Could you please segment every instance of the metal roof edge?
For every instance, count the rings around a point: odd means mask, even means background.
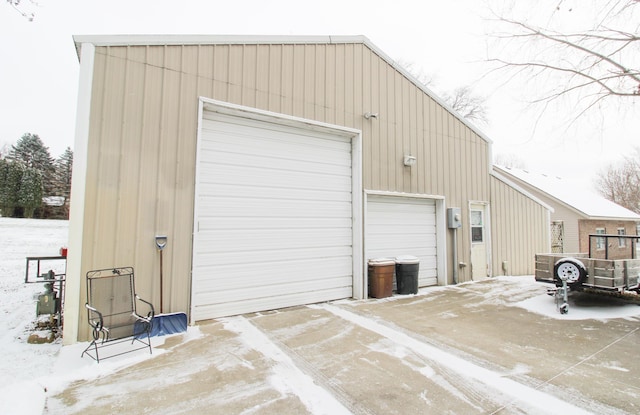
[[[75,44],[88,43],[99,46],[178,45],[226,44],[314,44],[365,43],[369,41],[362,35],[346,36],[333,36],[319,35],[297,36],[275,35],[207,35],[191,34],[169,35],[147,34],[127,34],[99,35],[85,34],[87,35],[73,35]]]
[[[494,165],[494,169],[497,169],[510,178],[517,182],[525,183],[539,192],[544,194],[551,199],[573,212],[582,217],[582,219],[589,220],[609,220],[632,221],[640,221],[640,214],[636,217],[618,216],[617,217],[611,216],[599,216],[591,215],[578,208],[538,187],[515,176],[499,166]],[[631,210],[629,212],[635,215]]]
[[[590,216],[584,212],[556,197],[533,185],[511,174],[507,171],[498,166],[494,165],[494,169],[498,169],[503,174],[511,180],[517,183],[524,183],[528,186],[532,187],[537,191],[545,195],[576,214],[582,217],[582,219],[590,219]]]
[[[152,46],[173,45],[231,44],[333,44],[356,43],[366,44],[371,42],[366,37],[359,35],[330,36],[324,35],[291,36],[285,35],[214,35],[192,34],[111,34],[105,35],[99,34],[72,35],[79,59],[82,43],[89,43],[95,46],[137,46],[148,45]]]
[[[629,217],[618,217],[596,216],[589,216],[587,220],[611,221],[628,222],[636,222],[634,223],[640,222],[640,217],[635,218]]]
[[[515,190],[519,192],[528,197],[545,208],[551,212],[555,212],[555,209],[537,197],[527,190],[522,187],[505,175],[503,171],[497,166],[493,165],[490,175],[511,187]],[[498,171],[495,170],[498,169]]]

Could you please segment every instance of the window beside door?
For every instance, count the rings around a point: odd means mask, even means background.
[[[484,242],[484,225],[483,210],[471,210],[470,215],[471,213],[471,229],[472,243],[480,243]]]

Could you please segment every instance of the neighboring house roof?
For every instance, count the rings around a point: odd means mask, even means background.
[[[565,206],[577,212],[586,219],[603,219],[626,220],[640,221],[640,215],[613,202],[606,199],[592,190],[569,180],[558,177],[521,169],[496,166],[494,165],[495,169],[523,183],[544,194],[548,197]]]
[[[168,45],[211,45],[234,44],[240,45],[257,44],[276,44],[280,45],[291,44],[363,44],[414,84],[453,115],[487,143],[492,144],[491,140],[476,126],[457,112],[439,96],[416,78],[402,65],[387,55],[366,37],[361,35],[349,36],[323,36],[233,35],[75,35],[73,38],[76,45],[76,49],[79,59],[82,44],[87,43],[97,46]]]

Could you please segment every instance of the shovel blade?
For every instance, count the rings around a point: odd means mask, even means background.
[[[187,329],[187,317],[185,313],[173,313],[169,314],[159,314],[154,317],[150,336],[161,336],[185,332]]]

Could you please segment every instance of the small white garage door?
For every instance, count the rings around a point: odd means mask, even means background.
[[[437,255],[436,208],[435,201],[431,199],[407,197],[369,195],[367,199],[367,210],[365,234],[366,259],[385,257],[396,257],[402,255],[411,255],[419,258],[419,286],[437,285]]]
[[[201,129],[197,169],[195,223],[192,280],[192,321],[351,297],[353,293],[352,175],[351,139],[334,133],[204,111]]]

